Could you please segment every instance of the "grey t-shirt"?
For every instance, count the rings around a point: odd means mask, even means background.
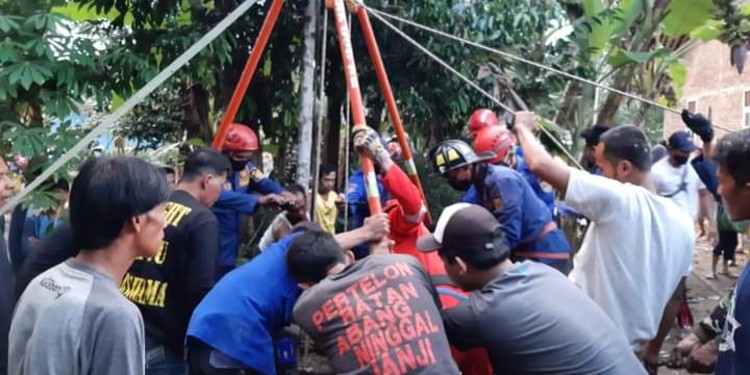
[[[85,265],[78,263],[71,259],[44,272],[31,281],[19,300],[10,328],[9,375],[33,375],[37,374],[60,375],[104,374],[113,375],[133,375],[145,373],[145,351],[143,322],[137,307],[126,299],[119,291],[113,279]]]
[[[601,308],[582,291],[556,270],[541,264],[529,261],[514,264],[500,276],[484,286],[481,290],[471,293],[468,302],[442,312],[450,342],[462,350],[477,347],[487,348],[496,374],[539,374],[578,375],[582,374],[635,375],[646,373],[630,347],[625,337]]]
[[[437,374],[443,375],[460,374],[452,359],[449,345],[441,322],[437,296],[428,276],[414,257],[402,255],[381,255],[368,257],[353,264],[340,273],[325,279],[302,294],[294,308],[294,319],[325,352],[337,374]]]

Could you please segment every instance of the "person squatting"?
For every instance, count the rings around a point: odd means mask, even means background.
[[[670,159],[654,166],[649,140],[641,129],[626,125],[587,131],[586,171],[575,170],[549,154],[534,136],[540,120],[533,112],[519,112],[507,127],[488,109],[474,112],[467,127],[474,144],[446,139],[428,153],[433,169],[464,197],[443,209],[433,228],[425,225],[426,204],[398,163],[398,149],[363,124],[353,128],[353,146],[376,164],[384,212],[366,217],[358,214],[352,230],[336,233],[337,206],[365,207],[334,192],[335,169],[325,168],[318,177],[327,184],[316,192],[302,186],[283,187],[262,174],[250,161],[259,149],[258,137],[247,125],[232,124],[222,151],[199,149],[188,155],[176,185],[170,186],[161,169],[135,157],[95,157],[85,162],[70,187],[69,218],[37,243],[13,279],[7,259],[0,257],[2,350],[0,374],[25,375],[50,374],[296,374],[299,336],[287,327],[298,325],[336,374],[654,374],[662,343],[675,318],[694,250],[693,207],[682,207],[674,198],[662,171],[683,166],[696,147],[681,134],[668,144]],[[730,223],[750,220],[750,129],[728,134],[714,144],[712,124],[701,115],[684,112],[682,121],[703,140],[702,158],[716,163],[719,205]],[[750,276],[745,268],[731,296],[717,309],[720,323],[710,326],[712,337],[722,337],[715,358],[716,374],[750,374]],[[261,208],[281,210],[263,237],[261,253],[237,267],[242,217]],[[590,223],[580,249],[572,249],[553,218],[561,206]],[[709,340],[705,327],[700,335],[692,334],[678,347],[682,364],[696,369],[691,351]],[[308,194],[315,194],[326,209],[322,228],[307,215]],[[0,205],[11,195],[6,163],[0,158]],[[249,175],[249,184],[241,184],[241,174]]]

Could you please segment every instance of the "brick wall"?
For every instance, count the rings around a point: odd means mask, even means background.
[[[739,75],[734,67],[729,64],[730,48],[716,40],[697,46],[686,55],[685,59],[688,67],[688,71],[682,97],[679,103],[679,108],[687,108],[690,101],[696,101],[696,111],[708,116],[710,114],[713,123],[730,129],[737,130],[741,128],[742,124],[744,91],[750,91],[750,58],[743,74]],[[675,131],[685,129],[679,115],[665,112],[664,123],[664,132],[665,138]],[[716,129],[718,137],[725,134],[722,130]]]

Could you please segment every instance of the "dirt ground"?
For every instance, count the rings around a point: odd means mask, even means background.
[[[699,321],[709,315],[722,296],[728,293],[736,279],[725,276],[719,275],[717,279],[709,280],[705,276],[709,274],[711,265],[712,249],[705,238],[699,238],[697,242],[697,248],[695,252],[693,264],[693,271],[687,282],[690,306],[695,322]],[[313,350],[309,345],[306,349],[300,348],[308,354],[300,353],[300,369],[302,375],[326,375],[332,373],[324,358],[313,354]],[[663,359],[667,359],[672,348],[687,332],[675,327],[665,341],[661,354]],[[747,250],[750,246],[744,245],[742,251],[738,251],[736,256],[737,266],[730,268],[730,272],[736,275],[740,273],[748,259]],[[661,375],[684,375],[689,373],[683,370],[674,370],[663,367],[657,372]]]

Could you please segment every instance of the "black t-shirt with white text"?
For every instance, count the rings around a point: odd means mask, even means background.
[[[213,213],[186,192],[178,190],[173,192],[166,207],[166,221],[165,236],[159,251],[153,258],[137,258],[123,279],[119,289],[124,295],[138,306],[143,316],[145,326],[147,350],[159,346],[163,346],[177,356],[182,356],[185,335],[190,317],[195,307],[214,284],[219,241],[218,236],[218,223]]]

